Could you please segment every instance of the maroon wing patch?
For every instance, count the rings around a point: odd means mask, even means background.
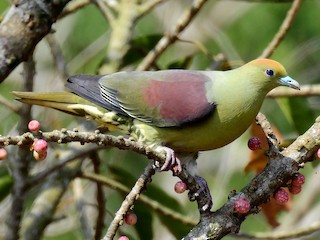
[[[187,123],[192,122],[209,114],[214,110],[215,106],[214,102],[209,102],[206,95],[205,83],[208,81],[207,76],[197,73],[192,73],[189,71],[179,71],[175,72],[172,72],[166,75],[166,81],[156,80],[149,80],[149,84],[144,89],[143,96],[148,106],[158,109],[158,113],[164,121],[178,126]]]

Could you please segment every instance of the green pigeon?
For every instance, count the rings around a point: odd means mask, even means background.
[[[93,75],[77,75],[69,77],[66,86],[71,92],[51,92],[45,93],[23,92],[12,92],[21,102],[53,108],[64,112],[96,121],[100,127],[106,128],[110,131],[116,130],[128,135],[137,141],[159,152],[166,151],[166,161],[160,170],[165,170],[175,167],[174,171],[181,171],[183,163],[193,174],[195,163],[194,159],[198,152],[220,148],[233,141],[243,134],[253,121],[260,109],[266,94],[271,90],[279,86],[283,86],[299,90],[299,83],[291,78],[281,64],[273,60],[267,59],[256,59],[236,69],[225,71],[172,70],[119,72],[103,76]]]

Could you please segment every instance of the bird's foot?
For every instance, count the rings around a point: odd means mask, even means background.
[[[195,192],[189,192],[188,194],[190,201],[194,201],[199,198],[200,198],[200,201],[198,201],[199,210],[202,212],[205,212],[210,210],[212,206],[213,202],[210,191],[208,187],[207,183],[205,179],[199,176],[195,176],[195,179],[198,184],[200,188]]]
[[[160,171],[166,171],[171,169],[175,172],[180,172],[182,171],[182,167],[180,159],[175,156],[175,152],[171,148],[163,146],[160,146],[156,149],[159,151],[163,151],[163,149],[166,153],[166,159],[164,163],[160,169]]]

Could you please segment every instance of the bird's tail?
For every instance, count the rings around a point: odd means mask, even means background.
[[[121,130],[125,132],[129,132],[130,124],[130,119],[124,116],[119,115],[113,111],[110,111],[99,106],[77,95],[70,92],[20,92],[14,91],[13,93],[17,98],[18,101],[29,104],[42,106],[51,108],[73,115],[86,118],[89,120],[93,120],[97,122],[101,128],[106,128],[111,131],[117,130]]]

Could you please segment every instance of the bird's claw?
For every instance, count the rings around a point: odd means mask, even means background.
[[[174,172],[180,172],[182,171],[182,167],[180,159],[175,156],[175,152],[171,148],[163,146],[162,147],[161,145],[160,150],[164,150],[166,153],[166,159],[164,163],[160,169],[160,171],[166,171],[172,169],[173,169]]]
[[[200,188],[195,192],[189,192],[188,196],[189,196],[190,201],[192,201],[196,200],[199,196],[203,195],[205,196],[201,198],[204,199],[207,201],[203,204],[199,204],[198,202],[200,209],[201,207],[200,211],[203,212],[209,211],[211,209],[213,202],[211,194],[206,181],[205,179],[199,176],[195,176],[195,179],[198,184]]]

